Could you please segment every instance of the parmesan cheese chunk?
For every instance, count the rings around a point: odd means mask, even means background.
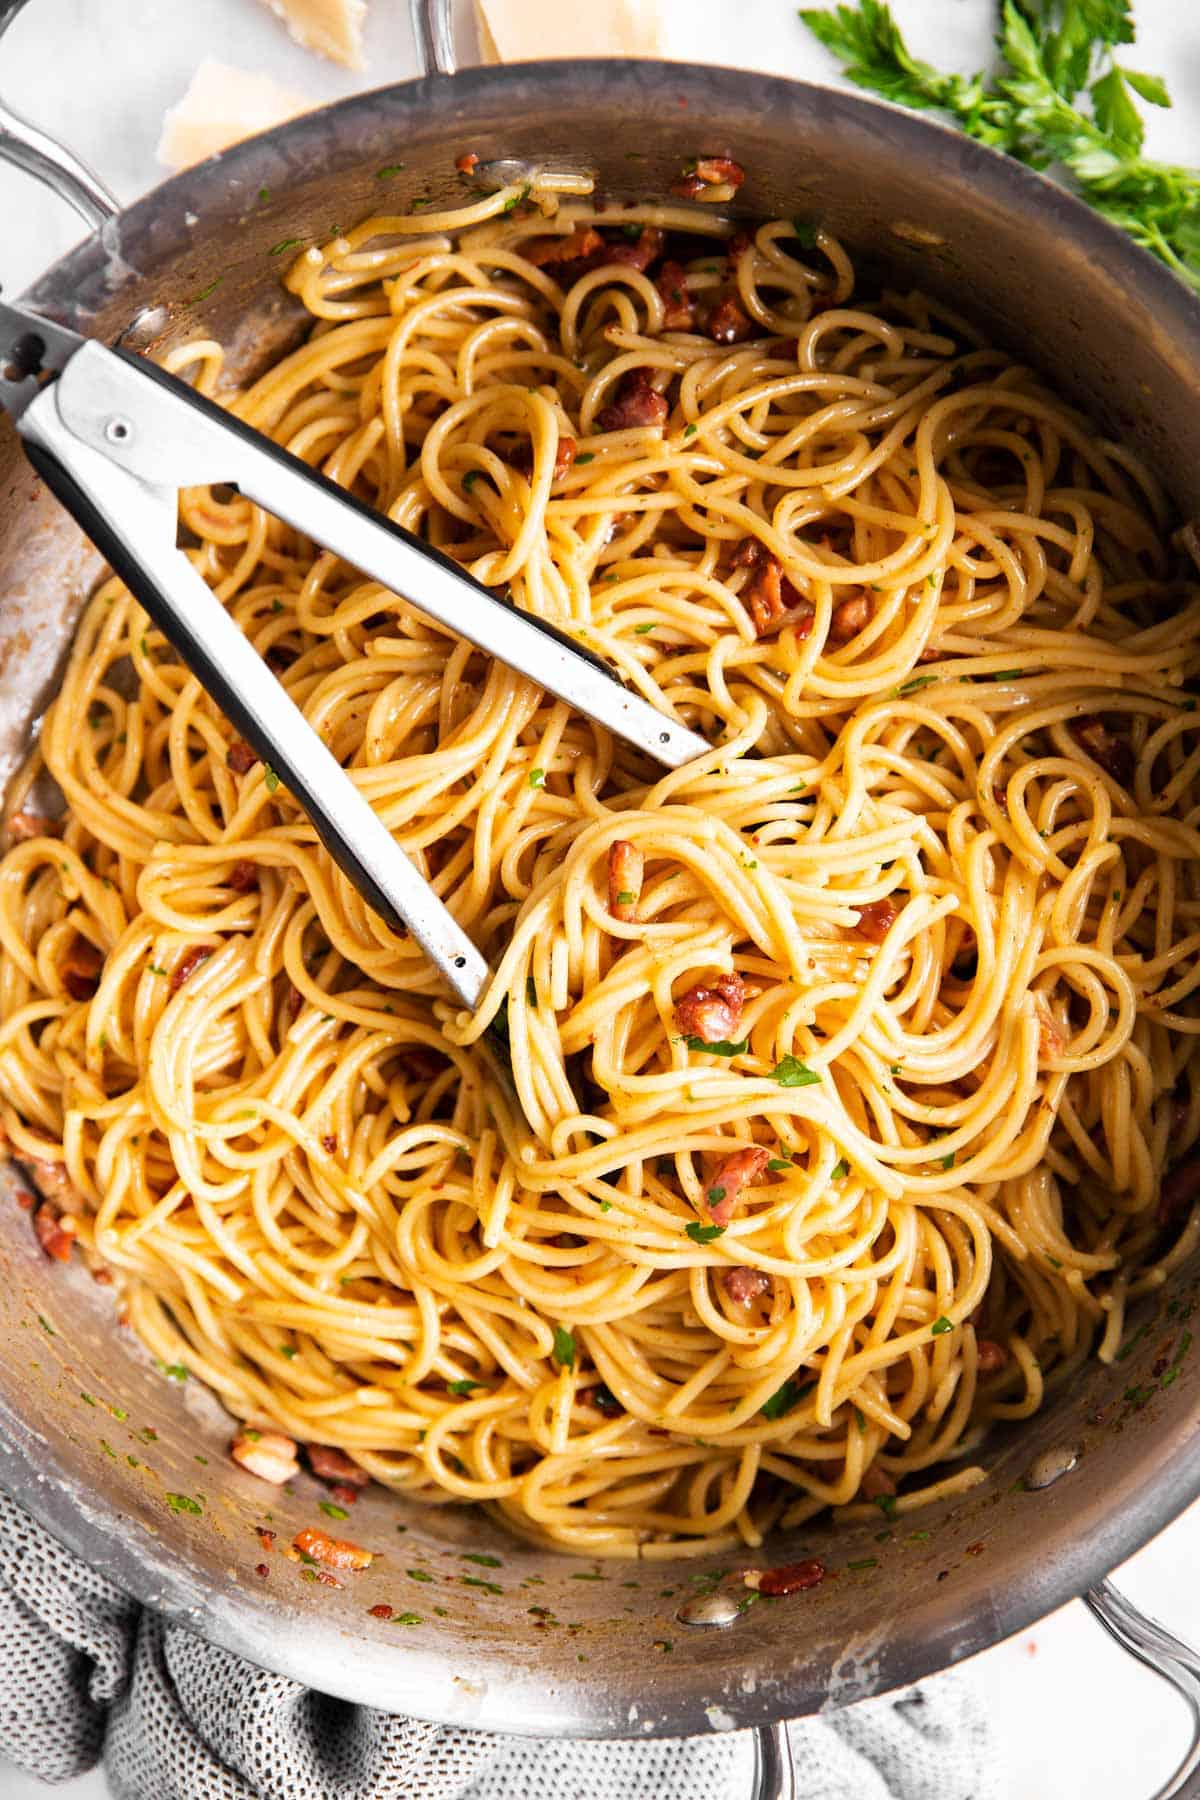
[[[180,169],[310,109],[316,102],[285,88],[268,76],[252,73],[206,58],[197,68],[181,101],[166,113],[157,152],[158,160],[170,169]]]
[[[664,54],[667,34],[666,7],[662,0],[594,0],[587,6],[552,4],[545,0],[475,0],[480,43],[485,60],[504,62],[582,56],[656,57]]]
[[[303,46],[347,67],[358,69],[363,67],[362,31],[366,13],[366,0],[265,0],[271,9],[287,26],[294,39]]]

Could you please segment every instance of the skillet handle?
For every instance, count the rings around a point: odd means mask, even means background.
[[[1090,1589],[1082,1598],[1096,1619],[1120,1646],[1170,1683],[1188,1706],[1191,1717],[1191,1741],[1183,1760],[1165,1784],[1156,1790],[1150,1800],[1184,1800],[1198,1791],[1192,1782],[1200,1767],[1200,1655],[1141,1612],[1107,1579]]]
[[[794,1767],[790,1743],[785,1722],[759,1727],[754,1730],[754,1784],[750,1800],[796,1800],[796,1788]]]
[[[410,0],[410,9],[418,58],[425,76],[441,75],[450,76],[456,74],[457,66],[451,16],[451,0]]]
[[[119,210],[116,199],[87,165],[65,146],[0,102],[0,158],[33,175],[70,205],[93,230],[100,230]],[[0,0],[0,37],[4,34],[27,0]]]

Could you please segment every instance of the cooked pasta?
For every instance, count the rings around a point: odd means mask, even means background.
[[[710,753],[668,775],[230,491],[188,491],[180,513],[191,558],[496,970],[474,1017],[450,1000],[416,947],[386,928],[333,866],[310,825],[114,577],[97,588],[10,811],[14,840],[0,867],[0,1097],[10,1147],[43,1181],[42,1244],[114,1271],[131,1324],[155,1356],[200,1378],[248,1425],[346,1452],[374,1478],[421,1500],[486,1502],[523,1535],[588,1554],[662,1556],[734,1546],[832,1507],[904,1509],[975,1482],[988,1423],[1033,1414],[1049,1379],[1119,1347],[1125,1308],[1194,1248],[1190,1165],[1159,1197],[1164,1170],[1199,1135],[1200,737],[1187,683],[1199,672],[1200,591],[1171,546],[1166,506],[1147,470],[961,319],[916,293],[859,298],[847,252],[827,233],[780,220],[737,235],[718,207],[614,207],[510,189],[449,212],[377,218],[299,257],[287,280],[313,321],[302,343],[228,401],[234,411],[604,659],[622,681],[708,738]],[[207,393],[220,391],[222,349],[204,340],[172,356]],[[512,1090],[480,1043],[490,1026],[508,1037]],[[48,779],[66,804],[61,826],[36,815]]]

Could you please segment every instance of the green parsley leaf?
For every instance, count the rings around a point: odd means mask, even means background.
[[[804,1062],[789,1054],[783,1058],[771,1072],[771,1077],[782,1087],[797,1088],[821,1082],[821,1075],[807,1066]]]
[[[811,222],[795,217],[791,222],[793,235],[803,248],[810,249],[815,247],[817,242],[817,229]],[[800,17],[807,18],[803,12]]]
[[[477,469],[473,469],[466,472],[462,479],[461,485],[463,492],[470,492],[475,483],[481,478],[483,472]]]
[[[574,1368],[576,1359],[576,1342],[573,1333],[557,1325],[554,1330],[553,1348],[552,1353],[554,1362],[565,1368]]]
[[[585,452],[576,456],[574,460],[575,466],[585,465],[595,460],[595,452]]]
[[[725,1226],[714,1224],[704,1225],[697,1221],[689,1221],[685,1228],[686,1234],[693,1242],[699,1245],[707,1244],[724,1234]]]
[[[707,1189],[707,1200],[710,1207],[720,1203],[726,1196],[726,1189],[722,1186],[715,1186]]]
[[[529,788],[536,789],[544,788],[545,783],[545,771],[540,768],[535,768],[529,772],[528,781]]]
[[[599,1209],[602,1213],[606,1213],[612,1210],[612,1202],[605,1200],[599,1202]]]
[[[633,891],[629,890],[623,890],[617,893],[616,899],[618,904],[630,905],[634,903],[636,897]]]
[[[772,1421],[784,1416],[803,1398],[815,1389],[817,1384],[814,1380],[799,1385],[790,1376],[763,1404],[760,1410],[763,1416]]]
[[[269,254],[273,257],[278,257],[293,248],[299,246],[302,240],[298,238],[289,238],[281,241],[275,246],[270,249]]]
[[[889,1494],[885,1494],[875,1497],[874,1502],[888,1519],[895,1517],[897,1507],[896,1496]]]
[[[749,1039],[733,1042],[726,1040],[709,1041],[695,1036],[688,1036],[685,1040],[688,1049],[714,1055],[729,1057],[742,1054],[749,1048]]]
[[[423,1583],[428,1583],[433,1581],[434,1577],[429,1571],[418,1568],[409,1568],[406,1572],[410,1579]]]
[[[944,1170],[949,1170],[955,1166],[955,1152],[951,1151],[940,1159],[940,1167]]]
[[[655,622],[651,621],[634,627],[634,635],[646,635],[653,631]]]
[[[279,776],[270,765],[264,763],[264,780],[266,788],[269,793],[275,792],[280,784]]]
[[[1158,106],[1170,103],[1162,80],[1120,67],[1112,58],[1113,46],[1134,41],[1128,0],[1003,0],[998,39],[1001,61],[994,79],[944,73],[911,54],[885,0],[859,0],[826,10],[800,12],[801,20],[841,60],[851,81],[902,105],[948,112],[967,134],[1038,168],[1057,164],[1084,200],[1165,263],[1194,290],[1200,291],[1200,170],[1151,160],[1141,154],[1143,127],[1132,95]]]
[[[210,296],[220,284],[224,277],[220,274],[204,288],[192,297],[189,304],[198,304]]]
[[[831,1179],[838,1180],[843,1179],[849,1174],[849,1167],[848,1162],[844,1159],[840,1159],[831,1172]]]
[[[691,423],[684,429],[683,436],[685,440],[690,438],[698,432],[698,427],[695,423]]]
[[[941,677],[931,674],[912,678],[892,690],[891,697],[904,697],[938,681]]]
[[[349,1516],[348,1510],[328,1500],[320,1500],[318,1504],[318,1509],[327,1516],[336,1520],[346,1520]]]
[[[790,1158],[771,1158],[766,1165],[768,1172],[779,1172],[790,1171],[793,1165]]]
[[[945,1315],[941,1315],[930,1325],[931,1335],[936,1336],[943,1335],[953,1330],[953,1324]]]
[[[167,1492],[164,1496],[169,1507],[176,1514],[185,1513],[199,1516],[203,1515],[203,1506],[190,1496],[177,1493]]]
[[[186,1366],[181,1363],[172,1364],[168,1365],[155,1358],[155,1367],[165,1376],[170,1379],[182,1382],[188,1380],[190,1372]]]
[[[462,1397],[467,1397],[477,1388],[486,1387],[485,1383],[466,1378],[462,1378],[447,1383],[447,1390],[450,1394]]]
[[[389,180],[405,169],[406,165],[402,161],[376,170],[376,179],[383,181]]]
[[[872,1556],[847,1562],[846,1566],[848,1570],[855,1571],[873,1568],[878,1566],[878,1559]]]
[[[422,1616],[412,1611],[407,1611],[393,1617],[389,1622],[396,1625],[411,1626],[423,1623]]]

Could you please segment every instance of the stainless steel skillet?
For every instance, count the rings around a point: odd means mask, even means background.
[[[1123,1609],[1102,1578],[1200,1492],[1200,1380],[1190,1353],[1167,1389],[1153,1372],[1163,1342],[1183,1343],[1196,1271],[1189,1267],[1145,1314],[1146,1331],[1118,1366],[1090,1368],[1037,1419],[995,1439],[986,1485],[953,1503],[864,1527],[807,1529],[746,1558],[765,1565],[817,1554],[837,1576],[812,1593],[703,1629],[679,1620],[699,1576],[730,1565],[729,1557],[592,1566],[523,1547],[469,1512],[429,1511],[372,1494],[358,1506],[355,1536],[389,1554],[345,1594],[307,1587],[278,1565],[266,1585],[255,1577],[262,1492],[222,1458],[229,1426],[205,1395],[164,1381],[113,1326],[105,1296],[43,1264],[15,1207],[0,1209],[8,1281],[0,1285],[0,1478],[70,1543],[152,1601],[219,1641],[328,1692],[433,1718],[506,1730],[600,1736],[663,1735],[769,1722],[880,1692],[962,1659],[1080,1593],[1146,1656],[1171,1659],[1196,1694],[1194,1664]],[[28,304],[103,341],[160,349],[208,327],[249,364],[284,345],[297,324],[269,249],[379,208],[379,170],[404,160],[396,197],[452,198],[458,154],[590,168],[618,198],[659,196],[698,149],[729,149],[749,170],[744,210],[819,217],[894,279],[937,289],[1147,452],[1187,513],[1200,512],[1200,313],[1186,292],[1106,226],[1039,178],[911,114],[802,84],[708,68],[602,62],[441,74],[335,105],[199,166],[117,215],[34,286]],[[10,762],[53,671],[91,560],[6,434],[0,448],[0,732]],[[366,1616],[377,1600],[409,1605],[435,1591],[405,1571],[432,1575],[446,1612],[405,1633]],[[315,1488],[270,1501],[281,1536],[312,1522]],[[497,1555],[496,1594],[462,1584],[465,1550]],[[203,1494],[201,1517],[170,1511],[165,1492]],[[81,1387],[129,1416],[99,1420],[78,1398]]]

